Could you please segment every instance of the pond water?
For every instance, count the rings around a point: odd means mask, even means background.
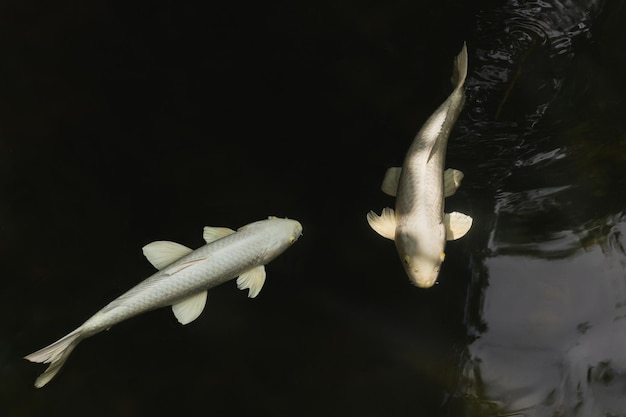
[[[107,2],[36,7],[25,2],[5,7],[1,23],[5,84],[0,102],[0,254],[4,268],[0,289],[0,415],[9,416],[251,415],[328,416],[626,416],[626,212],[626,119],[624,115],[624,1],[484,1],[447,1],[428,6],[391,1],[383,5],[347,1],[258,4],[120,6]],[[140,247],[153,240],[173,240],[194,248],[202,245],[203,225],[238,227],[270,215],[299,219],[305,232],[295,245],[267,266],[267,281],[258,298],[250,300],[230,282],[212,290],[201,318],[183,328],[167,308],[137,316],[81,343],[58,376],[40,391],[31,385],[44,368],[21,358],[63,336],[108,302],[153,272]],[[460,190],[446,202],[446,210],[470,213],[475,222],[468,236],[450,243],[438,284],[426,291],[410,285],[392,244],[369,229],[364,214],[394,204],[379,188],[386,167],[399,165],[417,129],[450,92],[451,62],[465,40],[468,46],[470,67],[465,108],[449,141],[447,165],[466,173]]]
[[[484,153],[483,175],[489,176],[492,215],[480,218],[485,224],[472,256],[472,279],[468,293],[467,316],[470,341],[462,360],[463,374],[458,393],[470,403],[467,415],[521,415],[544,416],[567,415],[624,415],[626,411],[624,376],[624,309],[625,303],[624,200],[619,190],[624,189],[624,138],[620,112],[614,105],[622,101],[623,85],[613,74],[621,59],[615,59],[617,8],[612,3],[597,20],[592,10],[601,4],[564,4],[564,8],[543,7],[541,12],[526,14],[528,5],[483,14],[484,20],[505,22],[508,35],[482,43],[468,105],[469,120],[462,125],[466,143],[459,139],[449,153],[461,155],[468,144]],[[496,107],[493,96],[503,97]]]

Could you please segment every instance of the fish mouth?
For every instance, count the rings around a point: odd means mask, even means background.
[[[416,269],[409,268],[405,268],[408,275],[412,283],[416,286],[420,288],[429,288],[436,284],[438,278],[439,272],[439,268],[434,269],[431,274],[427,274],[423,273]]]
[[[292,220],[293,221],[296,223],[294,228],[294,232],[291,238],[294,242],[295,241],[302,236],[303,236],[303,228],[301,224],[298,221]]]
[[[403,267],[411,282],[416,286],[420,288],[428,288],[433,286],[437,281],[441,266],[441,262],[430,257],[405,255],[401,256]]]
[[[426,279],[416,279],[412,277],[411,278],[411,282],[416,286],[419,288],[429,288],[433,286],[437,281],[437,278],[425,280]]]

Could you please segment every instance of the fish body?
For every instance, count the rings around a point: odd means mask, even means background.
[[[249,297],[256,297],[265,282],[264,266],[279,255],[298,239],[302,231],[300,223],[294,220],[271,217],[268,219],[248,224],[237,231],[218,227],[204,227],[204,238],[207,244],[195,250],[173,242],[163,241],[153,242],[143,247],[144,254],[159,271],[138,284],[108,304],[72,332],[51,345],[24,357],[33,362],[51,363],[46,371],[38,377],[35,386],[42,387],[54,377],[79,342],[116,324],[142,313],[171,305],[177,320],[184,325],[194,320],[201,314],[206,302],[207,290],[237,277],[237,284],[240,289],[249,289]]]
[[[384,209],[380,217],[373,212],[368,213],[367,218],[371,227],[384,237],[394,240],[405,271],[415,285],[425,288],[432,286],[436,282],[444,256],[445,240],[457,239],[467,233],[472,223],[471,217],[458,213],[444,214],[444,198],[453,194],[460,184],[463,174],[457,170],[444,170],[447,144],[450,133],[463,107],[465,96],[463,87],[467,72],[467,50],[465,44],[455,61],[453,81],[454,88],[451,94],[427,120],[414,139],[405,157],[402,168],[389,168],[383,182],[383,191],[396,197],[395,211],[389,208]]]

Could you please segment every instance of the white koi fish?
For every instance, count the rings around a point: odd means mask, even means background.
[[[445,256],[444,251],[446,240],[453,240],[461,237],[467,233],[472,223],[472,217],[456,212],[444,213],[444,198],[454,194],[459,186],[463,175],[460,171],[449,169],[444,172],[445,156],[449,134],[461,111],[465,100],[463,87],[467,72],[467,50],[465,45],[456,58],[453,79],[454,90],[441,106],[431,115],[417,134],[407,153],[402,167],[390,168],[386,173],[382,188],[385,193],[396,197],[396,210],[385,208],[380,216],[371,211],[367,215],[368,224],[383,237],[394,240],[405,271],[416,286],[424,288],[430,287],[436,282],[440,268]]]
[[[55,376],[79,342],[125,320],[145,312],[171,305],[175,316],[181,324],[188,324],[197,318],[204,309],[208,290],[238,276],[237,285],[239,289],[249,289],[248,297],[256,297],[264,284],[266,274],[264,266],[278,256],[300,237],[302,230],[300,223],[294,220],[271,217],[269,219],[251,223],[235,231],[227,228],[205,227],[203,236],[207,244],[195,250],[173,242],[155,241],[143,247],[143,254],[159,271],[117,298],[96,313],[79,327],[54,343],[25,357],[28,361],[51,364],[37,379],[34,385],[39,388],[45,385]]]

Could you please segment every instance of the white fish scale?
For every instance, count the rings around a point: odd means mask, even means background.
[[[427,154],[423,152],[406,161],[402,176],[400,180],[396,203],[396,212],[398,216],[398,224],[403,225],[413,219],[418,219],[417,222],[421,224],[438,225],[442,222],[443,216],[443,166],[439,152],[437,153],[427,162]]]
[[[96,333],[115,324],[141,313],[173,304],[177,301],[193,294],[219,285],[256,266],[262,265],[270,234],[251,230],[244,230],[210,243],[194,251],[143,281],[110,303],[83,324],[84,332]],[[169,275],[168,273],[179,265],[206,257],[206,260]]]

